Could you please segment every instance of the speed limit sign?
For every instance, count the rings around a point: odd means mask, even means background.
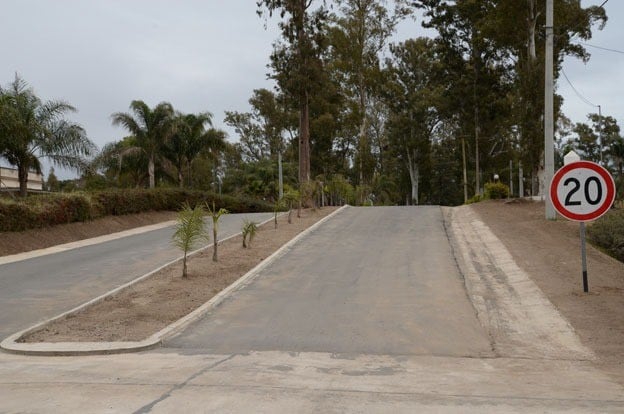
[[[586,222],[597,219],[608,211],[615,199],[615,183],[610,173],[603,167],[593,162],[585,161],[577,161],[566,165],[555,173],[550,186],[550,195],[554,207],[562,216],[573,221]]]

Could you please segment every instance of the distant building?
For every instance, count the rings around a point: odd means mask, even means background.
[[[10,190],[14,190],[19,189],[18,170],[13,168],[4,167],[0,167],[0,191]],[[43,191],[43,176],[34,172],[29,172],[27,186],[28,190],[37,191]]]

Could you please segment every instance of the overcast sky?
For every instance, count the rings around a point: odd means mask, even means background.
[[[4,86],[11,82],[16,72],[31,85],[42,99],[64,99],[79,109],[71,118],[85,127],[90,138],[100,147],[109,142],[121,139],[127,132],[111,125],[110,116],[113,112],[128,111],[129,102],[140,98],[152,106],[162,101],[171,102],[177,110],[187,113],[209,111],[214,113],[214,126],[228,130],[223,123],[224,110],[249,111],[248,100],[254,88],[272,88],[272,83],[266,79],[268,58],[274,41],[279,35],[275,21],[270,22],[265,30],[264,21],[256,15],[255,0],[4,0],[0,4],[0,83]],[[588,64],[566,58],[564,69],[576,89],[592,103],[602,106],[603,114],[614,116],[624,126],[621,102],[624,96],[624,54],[587,47],[593,56]],[[604,30],[596,32],[589,44],[612,49],[624,49],[624,3],[620,0],[611,0],[605,6],[610,20]],[[565,98],[564,111],[574,122],[585,121],[587,113],[598,111],[579,99],[562,76],[557,91]],[[419,21],[407,21],[401,25],[397,40],[423,35]],[[584,6],[601,4],[603,1],[583,1]]]

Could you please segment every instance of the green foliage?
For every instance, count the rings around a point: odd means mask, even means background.
[[[484,195],[485,199],[501,199],[509,197],[509,187],[505,184],[501,182],[489,182],[485,184],[485,193]]]
[[[193,209],[186,202],[179,212],[176,225],[176,229],[172,237],[172,243],[177,247],[182,250],[184,254],[183,261],[183,270],[182,277],[185,278],[188,276],[187,271],[187,256],[189,251],[195,248],[200,241],[205,238],[205,224],[203,219],[204,213],[202,206],[198,204]]]
[[[20,200],[0,199],[0,231],[22,231],[28,229],[46,227],[70,222],[85,221],[103,216],[133,214],[151,211],[176,211],[185,203],[192,205],[207,203],[217,203],[233,213],[260,212],[272,211],[272,205],[261,201],[245,198],[240,198],[212,193],[179,189],[160,189],[107,190],[89,194],[80,192],[68,193],[60,193],[32,196]]]
[[[243,248],[251,247],[252,241],[256,234],[258,230],[258,226],[256,222],[245,219],[243,223],[242,231],[243,241],[242,239]],[[247,244],[247,237],[249,241]]]
[[[174,111],[173,107],[170,103],[161,102],[152,109],[144,102],[140,100],[133,100],[130,105],[131,113],[116,112],[111,116],[113,125],[124,127],[136,139],[137,147],[134,148],[145,153],[148,159],[149,188],[155,188],[155,167],[156,159],[162,155],[164,145],[175,132]]]
[[[66,119],[64,114],[77,111],[74,107],[64,101],[49,101],[43,102],[34,92],[27,83],[16,75],[14,81],[6,88],[0,88],[0,156],[17,168],[20,188],[20,195],[24,198],[27,194],[28,173],[31,169],[41,173],[40,158],[45,157],[58,166],[75,169],[79,171],[86,169],[87,164],[85,158],[93,154],[96,150],[95,144],[88,139],[85,131],[81,126]]]
[[[301,195],[298,191],[287,186],[285,189],[284,194],[282,201],[287,206],[288,212],[288,224],[292,223],[292,210],[295,203],[299,203],[301,200]]]
[[[624,210],[620,209],[613,209],[590,225],[587,229],[588,239],[594,244],[602,248],[609,254],[619,260],[624,262]]]
[[[334,174],[326,185],[330,200],[329,199],[330,204],[335,205],[341,205],[355,202],[354,201],[355,195],[355,191],[353,187],[342,175],[338,174]]]
[[[59,181],[54,172],[54,168],[51,168],[46,183],[45,188],[46,186],[47,191],[54,192],[56,192],[60,190],[60,185]]]
[[[21,231],[33,228],[40,228],[54,225],[86,221],[100,215],[100,211],[89,195],[81,193],[74,193],[70,194],[58,194],[42,196],[34,196],[18,200],[0,199],[0,231]]]
[[[474,196],[467,200],[466,204],[471,204],[479,202],[485,200],[485,197],[480,196],[482,195],[476,194],[478,195],[474,195]]]

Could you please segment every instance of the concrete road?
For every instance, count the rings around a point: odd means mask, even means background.
[[[487,334],[479,324],[475,311],[467,296],[444,229],[439,207],[423,207],[415,209],[400,207],[375,208],[351,208],[337,216],[297,245],[284,260],[278,261],[261,273],[255,282],[233,295],[213,313],[167,344],[168,347],[190,349],[211,353],[221,353],[280,350],[285,351],[347,353],[354,354],[476,356],[492,353]]]
[[[181,252],[170,244],[173,226],[165,228],[71,250],[12,263],[0,265],[0,338],[5,338],[11,334],[70,309],[140,276],[180,256]],[[221,218],[219,235],[221,239],[239,232],[243,221],[246,217],[258,222],[272,218],[272,213],[259,213],[255,214],[238,214],[226,215]]]

